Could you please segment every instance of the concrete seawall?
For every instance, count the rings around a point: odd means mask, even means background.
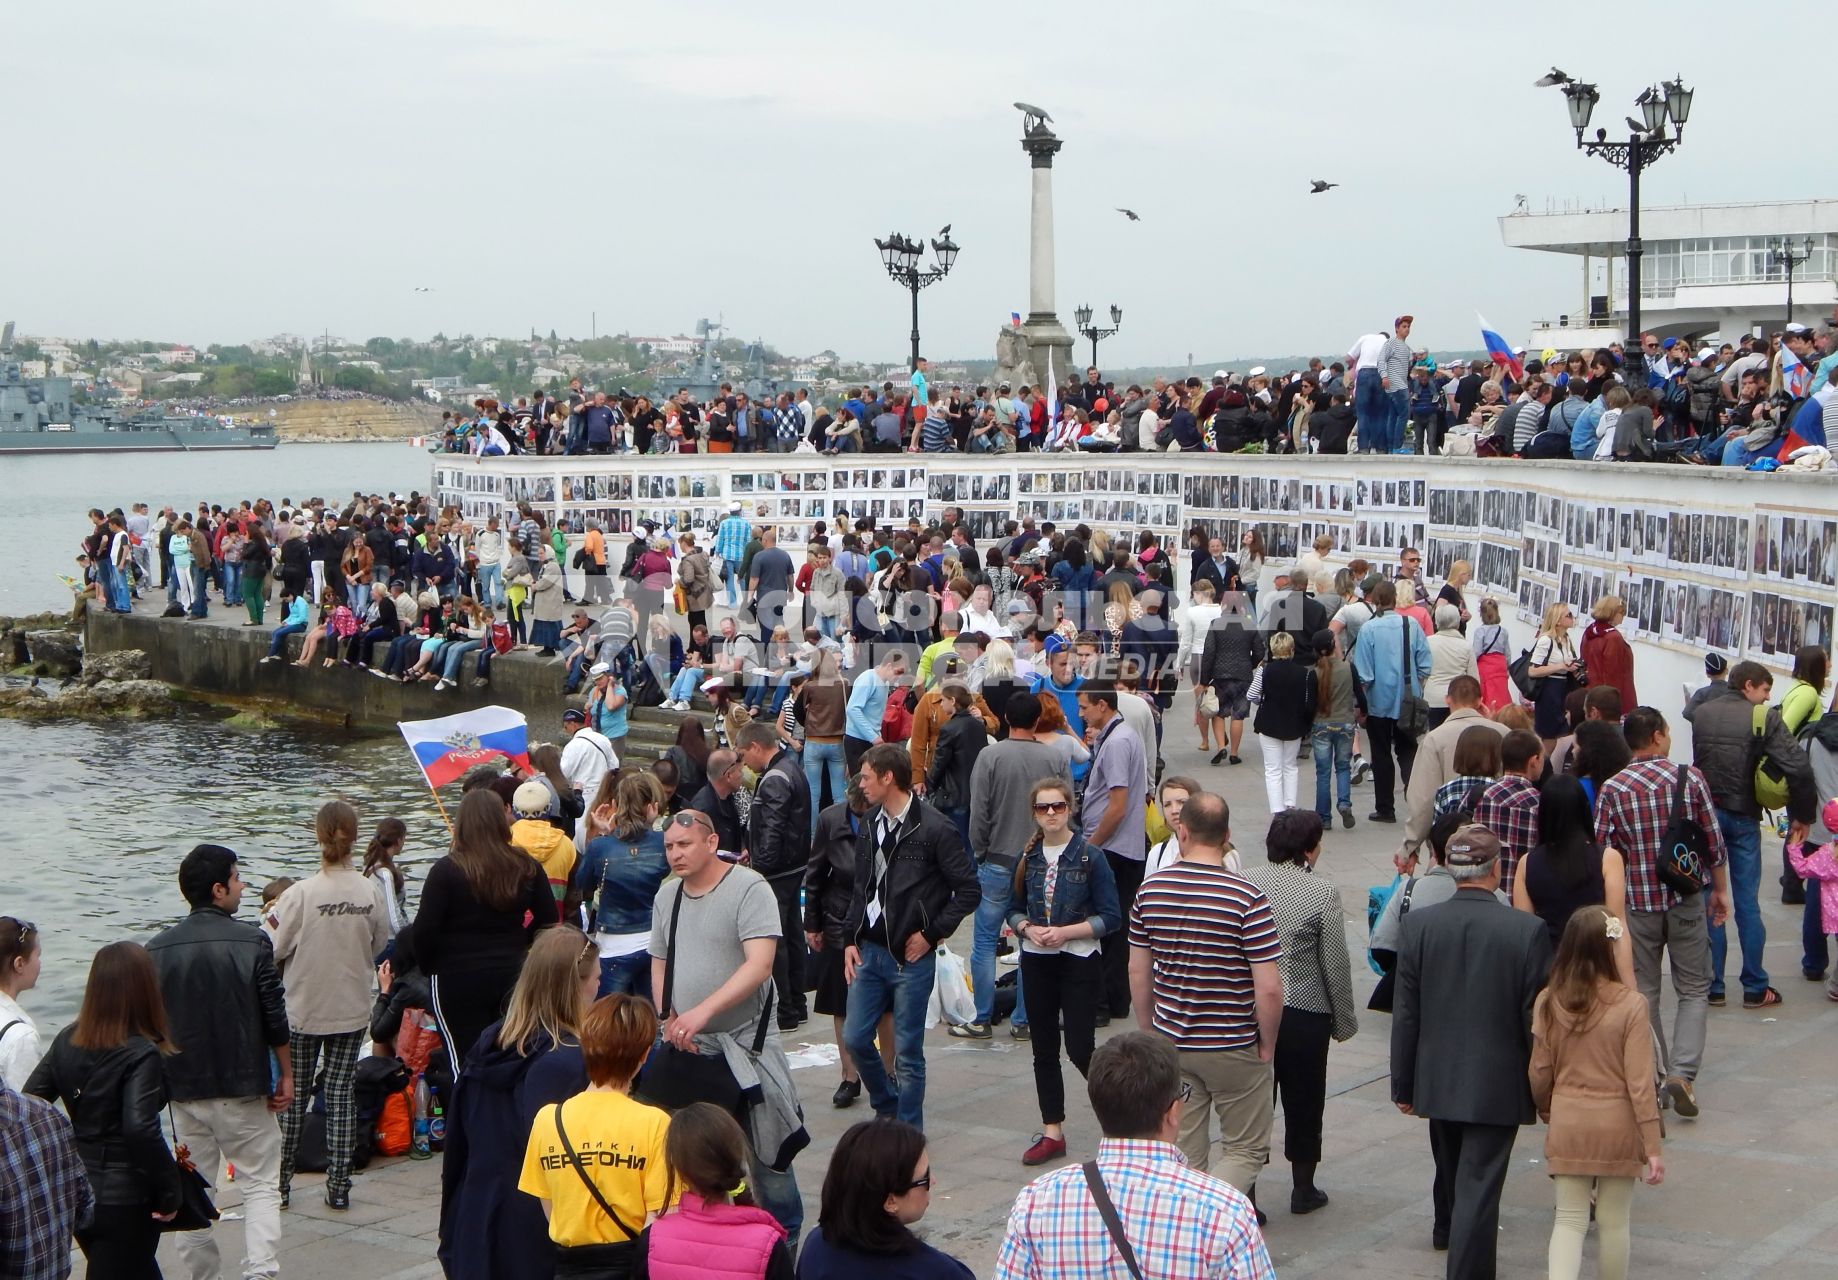
[[[484,705],[497,704],[524,713],[535,737],[558,737],[564,668],[559,662],[522,652],[501,655],[491,662],[489,686],[479,686],[471,679],[471,659],[463,684],[436,695],[430,682],[406,685],[342,666],[301,668],[290,665],[302,640],[290,641],[289,662],[263,664],[272,627],[242,627],[237,617],[218,607],[207,620],[166,619],[152,614],[113,615],[92,610],[86,624],[86,649],[90,654],[140,648],[149,655],[152,678],[177,687],[202,700],[289,712],[371,729],[392,730],[398,721],[433,718]]]

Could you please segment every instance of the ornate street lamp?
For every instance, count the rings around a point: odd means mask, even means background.
[[[909,239],[897,231],[885,239],[874,239],[888,275],[892,280],[908,289],[911,295],[911,348],[909,368],[916,369],[919,357],[918,294],[920,290],[942,279],[952,270],[960,248],[951,240],[949,223],[930,243],[937,260],[936,267],[921,269],[920,263],[925,247],[923,241]]]
[[[1810,259],[1814,249],[1813,238],[1809,235],[1804,238],[1802,247],[1797,250],[1791,241],[1776,237],[1768,240],[1768,265],[1784,267],[1787,286],[1787,324],[1793,323],[1793,282],[1795,269]]]
[[[1594,84],[1572,82],[1564,86],[1567,108],[1579,149],[1605,159],[1628,172],[1630,181],[1629,226],[1626,248],[1628,293],[1628,336],[1630,344],[1638,348],[1640,334],[1641,270],[1642,246],[1639,232],[1640,172],[1680,144],[1695,92],[1676,79],[1643,90],[1636,100],[1642,120],[1627,117],[1630,131],[1627,142],[1609,142],[1606,128],[1598,128],[1593,141],[1583,140],[1600,95]],[[1668,118],[1674,127],[1670,136],[1665,132]]]
[[[1119,331],[1121,319],[1121,308],[1113,304],[1109,309],[1112,325],[1108,328],[1097,327],[1092,324],[1093,310],[1089,305],[1083,305],[1075,309],[1076,330],[1091,341],[1091,365],[1096,366],[1098,362],[1097,355],[1099,341],[1113,335]]]

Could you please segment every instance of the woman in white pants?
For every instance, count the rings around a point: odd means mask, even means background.
[[[1269,811],[1274,814],[1296,806],[1298,781],[1298,755],[1302,742],[1308,737],[1316,714],[1317,688],[1313,666],[1295,660],[1295,643],[1292,635],[1280,631],[1270,638],[1268,660],[1254,672],[1248,698],[1256,707],[1253,726],[1260,745]]]

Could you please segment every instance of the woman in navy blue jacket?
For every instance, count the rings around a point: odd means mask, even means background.
[[[818,1230],[808,1236],[798,1262],[797,1280],[972,1280],[973,1272],[962,1262],[921,1241],[910,1228],[929,1208],[931,1166],[923,1133],[911,1125],[889,1118],[860,1122],[844,1133],[833,1152],[823,1186]]]
[[[1121,908],[1114,877],[1104,853],[1072,829],[1072,790],[1058,779],[1044,779],[1032,787],[1029,801],[1038,830],[1016,863],[1016,891],[1007,921],[1021,942],[1021,982],[1027,993],[1036,1087],[1044,1128],[1023,1156],[1024,1165],[1037,1165],[1065,1156],[1065,1094],[1059,1052],[1061,1014],[1068,1058],[1083,1077],[1095,1046],[1096,1008],[1103,981],[1099,940],[1123,927]]]
[[[489,1026],[467,1053],[447,1111],[449,1128],[444,1154],[438,1255],[450,1280],[548,1280],[554,1273],[555,1255],[541,1203],[517,1190],[517,1179],[537,1110],[583,1092],[588,1082],[578,1031],[600,982],[598,948],[581,930],[563,925],[545,929],[531,948],[502,1020]]]

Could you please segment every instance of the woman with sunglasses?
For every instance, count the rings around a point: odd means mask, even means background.
[[[453,1089],[443,1167],[438,1252],[449,1280],[538,1279],[554,1274],[546,1221],[536,1201],[515,1192],[518,1174],[535,1115],[543,1107],[580,1093],[589,1085],[579,1033],[600,982],[598,947],[581,930],[563,924],[544,931],[530,950],[502,1021],[486,1028]]]
[[[1122,927],[1122,914],[1114,877],[1105,855],[1072,829],[1072,790],[1061,781],[1048,778],[1033,785],[1029,800],[1038,832],[1021,854],[1016,867],[1014,904],[1007,921],[1021,942],[1021,981],[1027,992],[1035,1081],[1044,1129],[1022,1157],[1023,1165],[1034,1166],[1065,1156],[1065,1095],[1059,1052],[1062,1013],[1067,1055],[1083,1077],[1095,1046],[1096,1008],[1102,985],[1100,939]]]
[[[17,1002],[18,996],[36,985],[42,963],[42,948],[36,925],[10,916],[0,916],[0,1081],[15,1091],[21,1091],[42,1053],[41,1039],[35,1023]]]
[[[839,1139],[823,1182],[819,1228],[807,1238],[798,1261],[798,1280],[969,1280],[973,1273],[960,1261],[921,1241],[910,1228],[927,1212],[934,1178],[924,1135],[918,1129],[896,1120],[876,1120],[857,1123]]]

